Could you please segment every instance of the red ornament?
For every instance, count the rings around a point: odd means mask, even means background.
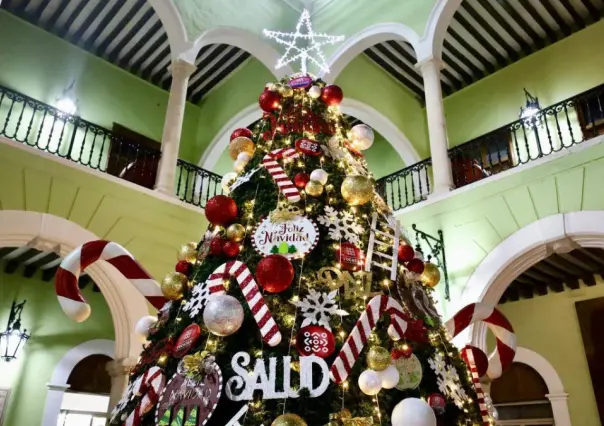
[[[413,349],[410,344],[404,343],[401,345],[396,345],[392,351],[391,354],[392,360],[396,360],[400,358],[408,359],[413,353]]]
[[[209,250],[210,254],[215,256],[219,256],[223,253],[223,249],[227,241],[219,236],[215,236],[211,241]]]
[[[357,247],[351,243],[345,242],[340,244],[340,245],[336,252],[336,260],[340,263],[342,268],[349,271],[359,271],[364,263],[364,259],[363,252]]]
[[[275,110],[280,107],[281,98],[279,94],[275,92],[269,91],[265,91],[260,95],[259,100],[259,104],[262,110],[266,112],[271,112]]]
[[[296,339],[296,346],[300,355],[305,356],[315,355],[322,358],[325,358],[331,355],[335,350],[335,339],[331,331],[319,325],[310,325],[300,329],[297,334]]]
[[[183,260],[184,261],[180,261],[176,264],[175,271],[183,274],[187,276],[190,274],[192,265],[188,262]]]
[[[433,410],[437,415],[441,415],[445,413],[446,405],[446,401],[442,394],[436,393],[428,395],[427,402]]]
[[[256,269],[256,274],[257,282],[267,291],[271,293],[278,293],[283,291],[289,287],[294,277],[294,268],[290,261],[284,256],[276,254],[273,254],[266,257],[259,262]]]
[[[417,274],[419,274],[423,273],[424,269],[424,262],[419,259],[415,258],[407,262],[406,266],[408,270]]]
[[[235,257],[239,254],[240,250],[240,246],[239,243],[232,241],[227,241],[224,245],[222,249],[222,252],[228,257]]]
[[[466,345],[461,351],[461,356],[464,361],[470,369],[469,354],[470,351],[474,359],[474,363],[476,367],[479,377],[485,375],[488,369],[488,358],[486,354],[480,349],[474,346]]]
[[[201,333],[201,329],[199,325],[195,324],[191,324],[183,330],[176,343],[174,347],[172,352],[174,357],[180,358],[187,354],[196,343],[199,338]]]
[[[340,87],[335,85],[329,85],[322,90],[321,99],[329,106],[336,106],[340,104],[344,96],[342,91]]]
[[[306,185],[310,180],[310,176],[303,172],[299,172],[301,173],[296,174],[294,178],[294,184],[299,188],[304,188]]]
[[[226,225],[236,220],[237,218],[237,205],[233,199],[224,195],[216,195],[209,200],[206,205],[205,212],[206,218],[214,225]]]
[[[412,260],[415,256],[415,252],[411,245],[405,244],[401,244],[398,249],[398,258],[399,262],[408,262]]]
[[[238,137],[246,137],[251,139],[253,135],[252,131],[246,128],[238,128],[233,131],[230,137],[230,141]]]
[[[320,144],[314,141],[305,138],[301,138],[295,141],[296,150],[303,153],[307,155],[316,156],[321,155],[323,151],[322,150]]]

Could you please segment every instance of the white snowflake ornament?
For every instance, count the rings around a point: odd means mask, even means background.
[[[442,394],[452,399],[456,406],[462,409],[464,404],[468,397],[461,384],[459,376],[454,366],[447,364],[442,353],[437,353],[433,358],[429,359],[429,364],[431,368],[438,377],[437,383]]]
[[[328,228],[328,232],[329,238],[337,241],[344,240],[356,245],[360,240],[360,236],[364,231],[364,227],[358,223],[355,217],[350,212],[344,211],[336,211],[332,206],[326,206],[324,210],[325,214],[323,216],[319,216],[317,219],[321,224]]]
[[[331,329],[329,322],[331,315],[347,316],[349,313],[338,308],[336,298],[338,291],[336,290],[329,293],[319,292],[311,288],[308,295],[301,301],[291,302],[296,306],[300,308],[304,319],[300,328],[302,328],[312,324],[316,324],[322,326],[330,331]]]
[[[183,306],[183,311],[188,312],[191,319],[194,319],[204,310],[210,296],[210,292],[207,284],[204,282],[195,285],[192,290],[192,294],[190,298]]]

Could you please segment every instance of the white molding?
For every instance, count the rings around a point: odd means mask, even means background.
[[[333,83],[348,64],[365,50],[370,47],[385,41],[398,40],[409,42],[416,52],[419,41],[419,36],[414,30],[401,23],[388,22],[386,23],[379,23],[366,28],[355,34],[338,47],[328,61],[330,72],[329,74],[321,73],[321,78]]]
[[[194,65],[198,51],[195,49],[194,43],[190,42],[179,12],[172,0],[148,0],[158,16],[168,36],[170,47],[171,55],[173,59],[182,59]]]
[[[386,117],[372,107],[362,102],[349,98],[345,98],[340,106],[342,113],[354,116],[370,126],[382,135],[395,149],[400,156],[405,165],[411,165],[420,161],[420,156],[404,133]],[[202,155],[198,165],[206,170],[213,171],[219,159],[228,146],[231,132],[240,127],[246,127],[261,117],[262,112],[256,102],[244,108],[230,119],[220,130],[213,139]]]
[[[418,62],[423,62],[433,57],[440,59],[442,55],[443,42],[448,28],[455,13],[462,3],[462,0],[437,0],[428,18],[425,30],[416,48]]]

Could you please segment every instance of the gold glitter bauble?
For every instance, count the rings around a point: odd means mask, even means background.
[[[424,266],[424,270],[419,279],[427,287],[432,288],[436,286],[440,281],[441,276],[439,268],[434,264],[427,261]]]
[[[226,232],[228,240],[236,242],[240,242],[245,238],[246,232],[245,227],[242,225],[237,223],[233,223],[235,224],[232,224],[228,227]]]
[[[279,94],[283,97],[289,97],[293,96],[294,91],[289,85],[285,84],[286,85],[281,85],[281,87],[279,87]]]
[[[313,197],[319,196],[323,193],[324,189],[324,187],[320,182],[311,180],[306,184],[305,189],[306,193],[311,196],[315,196]]]
[[[255,148],[253,141],[247,137],[241,136],[236,138],[231,141],[228,147],[230,157],[234,160],[237,160],[238,155],[243,152],[245,152],[252,156],[254,152]]]
[[[307,424],[300,416],[290,413],[281,415],[272,422],[271,426],[307,426]]]
[[[197,243],[193,242],[189,242],[181,246],[178,251],[177,255],[178,261],[185,261],[191,263],[195,263],[198,254],[197,249]]]
[[[358,175],[356,176],[349,176],[344,179],[341,188],[342,195],[348,204],[353,205],[361,205],[366,203],[372,199],[373,193],[373,187],[369,179],[363,176]]]
[[[182,298],[186,290],[188,285],[188,281],[187,277],[183,274],[178,272],[169,272],[164,278],[161,284],[161,289],[163,294],[167,299],[172,300],[177,300]]]
[[[388,368],[391,363],[391,356],[389,351],[383,347],[379,346],[374,346],[369,349],[366,359],[368,367],[373,370],[378,371],[382,371]]]

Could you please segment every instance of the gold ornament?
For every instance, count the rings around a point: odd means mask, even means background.
[[[347,176],[344,180],[341,187],[341,194],[348,204],[353,205],[361,205],[366,203],[372,199],[373,195],[373,187],[370,180],[364,176],[356,175],[358,176]]]
[[[276,88],[277,84],[278,83],[271,82],[267,83],[265,87],[270,91],[276,91],[277,87]]]
[[[374,425],[372,417],[361,418],[357,417],[353,418],[351,413],[348,409],[344,409],[339,412],[330,414],[329,418],[330,422],[325,426],[370,426]]]
[[[168,359],[168,355],[164,354],[163,354],[158,358],[157,363],[157,365],[164,368],[167,363]]]
[[[311,196],[315,196],[313,197],[319,196],[323,193],[324,189],[323,185],[320,182],[311,180],[306,184],[305,189],[306,193]]]
[[[182,298],[186,290],[188,285],[188,281],[187,277],[183,274],[178,272],[171,272],[166,275],[161,284],[161,289],[163,294],[167,299],[172,300],[177,300]]]
[[[178,251],[177,257],[179,261],[185,261],[191,263],[195,263],[198,254],[197,249],[197,243],[193,242],[189,242],[181,246]]]
[[[295,414],[291,413],[281,415],[272,422],[271,426],[307,426],[307,423],[299,416]]]
[[[293,96],[294,91],[289,85],[285,84],[283,84],[279,89],[279,94],[283,97],[289,97]]]
[[[241,242],[245,237],[246,233],[245,227],[242,225],[237,223],[233,223],[235,224],[232,224],[228,227],[226,232],[227,238],[231,241],[237,242]]]
[[[388,368],[391,363],[391,356],[388,350],[380,346],[372,346],[369,350],[366,358],[368,367],[373,370],[378,371],[382,371]]]
[[[298,372],[299,374],[300,370],[300,362],[297,360],[292,360],[290,364],[290,368],[294,371]]]
[[[274,83],[273,87],[269,90],[279,93],[281,93],[282,90],[284,85],[280,83]]]
[[[296,217],[302,215],[302,212],[299,207],[289,204],[285,206],[279,205],[276,209],[272,211],[269,216],[272,223],[281,223],[286,222],[292,220]]]
[[[372,272],[359,271],[355,272],[343,271],[334,267],[323,267],[316,273],[316,277],[310,279],[315,281],[330,288],[330,290],[335,290],[344,287],[343,295],[346,300],[359,298],[370,299],[375,296],[383,293],[379,292],[372,292]]]
[[[438,266],[430,262],[426,262],[424,266],[424,270],[419,279],[427,287],[432,288],[436,286],[440,281],[441,276]]]
[[[255,148],[253,141],[245,136],[241,136],[236,138],[231,141],[228,147],[230,157],[234,160],[237,160],[238,155],[243,152],[247,153],[251,156],[253,155]]]

